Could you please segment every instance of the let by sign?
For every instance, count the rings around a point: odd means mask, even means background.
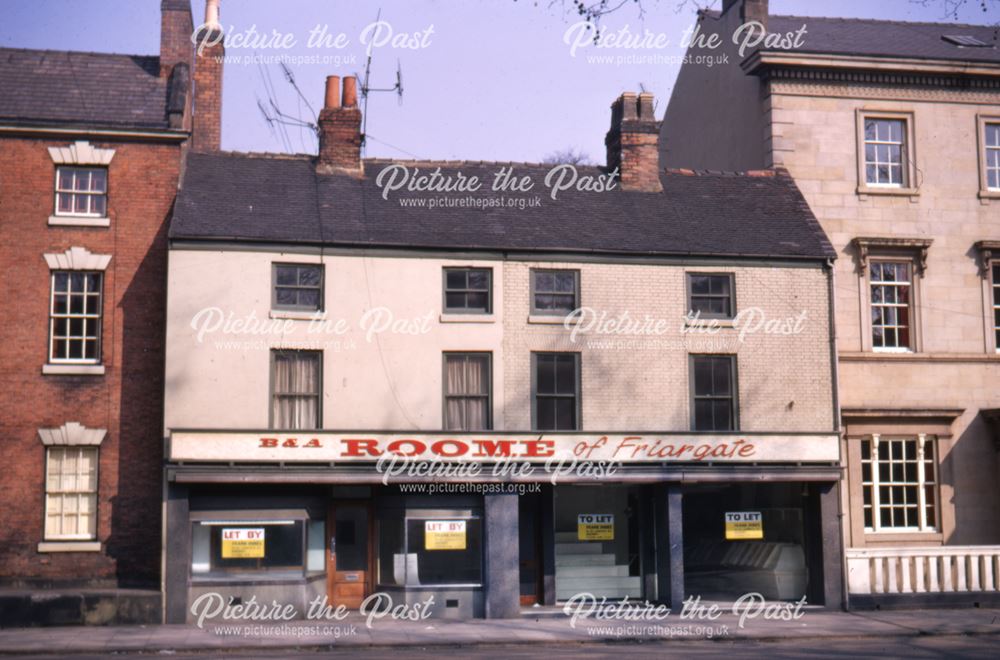
[[[265,528],[222,528],[222,557],[229,559],[263,558],[265,554]]]

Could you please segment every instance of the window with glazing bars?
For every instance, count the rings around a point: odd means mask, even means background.
[[[936,527],[935,453],[933,441],[922,435],[915,438],[887,438],[874,435],[869,439],[862,440],[861,459],[864,523],[867,531],[933,531]]]

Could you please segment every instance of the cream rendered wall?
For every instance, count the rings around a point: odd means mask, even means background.
[[[689,428],[689,394],[687,356],[689,352],[735,352],[738,357],[741,430],[826,432],[834,428],[826,273],[821,267],[685,267],[678,265],[557,263],[401,257],[325,256],[327,319],[344,318],[352,330],[336,338],[308,333],[309,321],[291,320],[292,329],[266,338],[211,335],[199,343],[190,321],[202,308],[217,307],[242,319],[252,312],[258,319],[269,320],[272,262],[319,262],[318,255],[173,249],[170,253],[168,301],[166,428],[260,428],[268,427],[269,347],[314,348],[325,339],[323,425],[331,429],[439,430],[442,422],[442,351],[489,351],[493,353],[494,426],[498,430],[528,430],[531,425],[530,351],[551,350],[581,351],[583,429],[684,431]],[[582,305],[615,316],[626,311],[632,319],[664,319],[666,331],[652,336],[580,334],[573,342],[570,331],[559,324],[529,322],[529,272],[532,267],[576,268],[581,271]],[[684,333],[685,271],[735,272],[738,309],[759,308],[768,320],[788,321],[806,313],[799,335],[754,333],[739,343],[736,328],[722,328],[714,335]],[[495,315],[491,322],[441,322],[442,267],[464,265],[493,267]],[[370,343],[357,325],[366,310],[381,306],[391,309],[398,320],[428,319],[425,334],[384,334]],[[644,347],[616,347],[615,341],[652,342]]]
[[[266,347],[251,337],[217,335],[200,343],[189,324],[196,313],[205,307],[218,307],[241,318],[251,313],[264,321],[270,318],[271,263],[317,263],[321,257],[313,255],[234,251],[223,252],[171,250],[169,267],[166,399],[166,428],[268,428],[270,347],[323,349],[323,426],[332,429],[433,429],[442,427],[442,350],[492,351],[495,400],[503,401],[502,329],[499,323],[440,323],[443,265],[483,265],[494,268],[494,310],[503,306],[502,270],[495,263],[470,260],[389,259],[325,256],[326,317],[332,324],[342,318],[350,330],[344,334],[309,333],[309,320],[288,320],[291,331],[268,334]],[[384,305],[407,330],[419,331],[426,324],[432,331],[420,334],[383,332],[369,339],[360,324],[365,312]],[[228,348],[216,341],[251,341],[249,348]]]

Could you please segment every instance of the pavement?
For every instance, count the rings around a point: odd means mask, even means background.
[[[357,612],[340,621],[236,622],[229,624],[136,626],[15,628],[0,629],[0,655],[49,655],[153,653],[174,654],[293,650],[328,650],[365,647],[446,647],[481,645],[564,644],[662,642],[722,642],[726,646],[739,643],[790,642],[797,640],[810,643],[869,638],[904,640],[939,636],[979,637],[989,645],[1000,645],[1000,609],[953,609],[844,612],[805,607],[795,619],[791,610],[750,613],[744,618],[726,608],[712,613],[706,608],[683,620],[676,612],[660,620],[609,620],[579,619],[575,623],[556,609],[527,610],[517,619],[457,621],[434,619],[419,621],[377,619],[369,622]]]

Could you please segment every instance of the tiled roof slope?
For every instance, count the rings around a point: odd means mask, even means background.
[[[805,25],[807,29],[803,46],[794,52],[846,55],[1000,63],[1000,33],[996,26],[949,23],[927,23],[858,19],[772,15],[768,17],[768,30],[774,32],[795,32]],[[961,47],[942,38],[947,35],[961,35],[974,37],[990,45],[987,47]]]
[[[159,57],[96,53],[0,48],[0,123],[24,125],[100,127],[142,129],[164,129],[168,127],[166,110],[167,96],[166,80],[159,78]]]
[[[229,240],[372,247],[459,250],[530,251],[648,255],[748,256],[815,260],[835,257],[833,249],[792,179],[783,171],[746,174],[664,172],[662,193],[564,191],[553,201],[543,183],[550,166],[512,163],[409,163],[425,172],[439,166],[443,175],[479,176],[485,183],[477,193],[391,193],[386,201],[374,180],[389,161],[366,160],[364,178],[315,174],[313,157],[277,157],[221,152],[189,155],[170,230],[171,239]],[[503,194],[509,197],[541,198],[541,205],[529,208],[433,208],[401,205],[400,198],[431,198],[498,197],[489,187],[500,166],[513,166],[516,176],[529,175],[536,184],[531,193]],[[599,175],[603,170],[586,166],[580,174]]]

